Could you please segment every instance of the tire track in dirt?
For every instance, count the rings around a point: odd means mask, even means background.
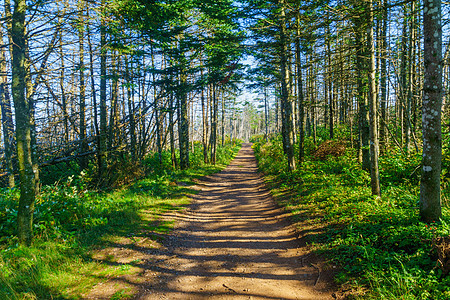
[[[277,208],[257,171],[256,161],[250,144],[244,144],[237,156],[229,166],[221,172],[204,178],[198,182],[199,194],[192,196],[193,202],[186,211],[170,214],[167,218],[177,220],[176,230],[162,242],[166,248],[160,260],[151,259],[142,277],[148,280],[140,284],[137,299],[332,299],[328,283],[320,279],[320,269],[308,261],[308,256],[297,237],[295,230],[286,219],[281,210]]]

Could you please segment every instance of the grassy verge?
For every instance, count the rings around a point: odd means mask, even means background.
[[[17,212],[18,190],[4,189],[0,191],[0,299],[79,299],[96,284],[107,281],[111,277],[129,274],[136,271],[132,264],[117,264],[111,263],[114,259],[97,260],[92,257],[96,249],[101,249],[131,236],[139,236],[138,232],[149,231],[157,233],[167,233],[173,228],[173,222],[169,220],[161,221],[160,216],[169,211],[181,209],[190,203],[187,195],[195,192],[188,187],[193,184],[193,179],[219,171],[229,163],[241,146],[228,146],[218,149],[218,162],[216,166],[203,164],[201,155],[196,154],[201,151],[198,147],[191,160],[192,168],[184,171],[168,171],[169,168],[155,168],[155,159],[149,158],[145,162],[149,171],[146,177],[120,189],[107,192],[92,191],[87,188],[85,175],[73,176],[67,182],[45,186],[36,207],[34,231],[35,237],[32,247],[23,247],[18,245],[14,233],[15,219]],[[116,299],[125,299],[131,295],[125,290],[120,290],[112,297]],[[168,155],[164,155],[163,165],[168,165]]]
[[[448,190],[443,178],[444,212],[442,223],[429,225],[418,221],[418,211],[419,175],[416,170],[420,163],[420,155],[403,156],[395,154],[388,154],[383,156],[380,163],[383,194],[381,198],[372,197],[369,183],[370,179],[369,174],[363,171],[351,152],[337,158],[329,158],[324,161],[314,160],[309,155],[300,168],[292,173],[285,172],[285,164],[280,141],[272,141],[268,143],[258,142],[254,146],[260,169],[265,173],[267,181],[277,201],[293,214],[293,220],[299,224],[301,233],[309,240],[310,246],[315,252],[324,254],[329,260],[329,266],[337,266],[336,282],[342,286],[342,290],[350,291],[350,298],[373,299],[450,299],[450,277],[437,267],[436,238],[450,235],[450,214],[448,202],[445,201]]]

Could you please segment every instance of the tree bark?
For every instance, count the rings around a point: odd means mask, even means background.
[[[174,106],[174,98],[172,93],[168,96],[170,97],[169,120],[169,124],[170,142],[172,169],[175,170],[178,168],[178,164],[175,151],[175,142],[174,123],[175,123],[174,118],[174,112],[176,108]]]
[[[295,162],[293,145],[294,135],[293,126],[292,105],[290,79],[288,60],[288,55],[289,51],[288,46],[289,45],[288,41],[286,24],[285,1],[281,0],[279,2],[280,7],[279,40],[280,47],[279,51],[281,71],[281,105],[282,127],[283,144],[284,152],[287,157],[288,168],[290,172],[296,169]]]
[[[160,167],[162,167],[162,143],[161,132],[162,134],[161,125],[161,113],[159,99],[157,92],[157,88],[155,84],[153,88],[153,95],[155,114],[156,139],[156,144],[158,156],[158,162]],[[151,61],[152,69],[156,69],[155,62],[155,56],[153,46],[150,46],[151,56]],[[153,71],[152,75],[152,79],[153,83],[157,83],[156,82],[156,75]]]
[[[85,83],[85,78],[84,71],[85,73],[84,54],[84,33],[85,29],[84,10],[84,0],[79,0],[79,21],[80,23],[78,28],[79,44],[79,81],[80,85],[79,89],[79,99],[80,121],[80,153],[85,153],[88,149],[88,145],[86,141],[86,115],[85,94],[86,90]],[[82,156],[80,159],[80,169],[83,170],[88,167],[88,161],[86,156]]]
[[[327,76],[325,90],[326,100],[329,104],[328,103],[329,111],[329,137],[330,139],[334,139],[334,114],[333,91],[333,84],[332,75],[331,56],[332,56],[331,49],[331,43],[330,38],[331,40],[330,31],[330,26],[328,23],[327,28],[327,35],[326,39],[327,49]]]
[[[221,146],[224,147],[225,137],[225,93],[222,89],[221,96]]]
[[[11,36],[13,41],[12,48],[12,93],[14,102],[16,125],[16,130],[17,152],[19,167],[20,189],[20,194],[18,214],[18,237],[20,243],[30,245],[32,238],[32,232],[33,216],[36,194],[36,188],[32,157],[31,109],[30,104],[26,96],[26,78],[27,74],[26,65],[26,47],[25,28],[26,0],[17,0],[14,4],[14,10],[12,16]]]
[[[118,129],[116,125],[118,106],[118,79],[117,75],[118,71],[118,57],[116,51],[112,51],[111,56],[110,80],[111,84],[110,108],[109,117],[107,145],[107,149],[113,149],[117,145],[116,140],[117,133]]]
[[[107,103],[106,105],[107,97],[106,91],[107,87],[106,60],[107,56],[106,39],[106,23],[105,16],[101,15],[100,34],[100,122],[99,139],[98,160],[99,164],[98,168],[99,174],[99,178],[103,176],[107,166],[107,139],[108,135],[107,128]],[[101,14],[105,13],[104,12],[106,3],[105,0],[101,0]]]
[[[131,90],[132,80],[130,72],[130,64],[126,56],[125,59],[125,69],[126,85],[127,101],[128,111],[130,126],[129,132],[130,144],[129,143],[131,159],[134,161],[136,160],[136,144],[137,146],[136,137],[136,129],[135,112],[135,108]]]
[[[264,78],[263,88],[264,100],[264,108],[265,128],[265,133],[264,138],[267,142],[268,141],[269,125],[269,103],[268,99],[267,90],[266,78]],[[233,116],[230,120],[231,129],[231,133],[232,132],[233,125],[232,127],[232,121],[234,118]],[[234,107],[233,109],[233,115],[234,113]],[[232,140],[232,135],[231,138]]]
[[[14,128],[10,98],[9,87],[8,85],[6,59],[5,50],[3,47],[0,50],[0,104],[1,116],[3,139],[5,151],[5,157],[6,171],[8,174],[8,186],[12,188],[15,186],[15,182],[13,165],[14,137]],[[0,41],[3,41],[3,30],[0,26]]]
[[[210,157],[211,164],[215,165],[216,161],[216,157],[217,135],[217,118],[218,104],[216,92],[216,86],[213,82],[213,84],[211,84],[211,93],[210,91],[211,99],[211,131],[210,144],[210,148],[211,154],[210,152],[211,159]]]
[[[180,168],[183,170],[189,168],[189,129],[188,106],[187,81],[187,76],[184,70],[181,70],[180,79],[180,83],[178,97],[178,119],[179,139],[180,161]]]
[[[379,52],[381,56],[380,63],[380,93],[381,91],[380,100],[380,109],[381,117],[382,121],[380,125],[380,137],[381,147],[382,151],[385,151],[387,146],[387,141],[386,126],[387,122],[386,118],[387,116],[386,112],[387,108],[387,49],[387,21],[388,15],[387,0],[383,0],[383,5],[382,9],[383,11],[382,16],[381,35],[380,39],[381,43]]]
[[[408,123],[407,121],[408,117],[408,113],[406,109],[407,95],[407,45],[407,16],[406,5],[404,5],[404,15],[402,33],[400,49],[400,62],[399,95],[398,104],[400,121],[401,129],[401,143],[407,153],[409,150],[409,138]]]
[[[370,132],[369,125],[369,119],[367,106],[368,106],[366,93],[365,92],[366,87],[364,82],[362,78],[366,76],[367,68],[367,64],[365,58],[367,54],[365,48],[362,35],[360,31],[362,30],[360,23],[356,30],[355,36],[356,34],[357,59],[357,81],[358,91],[357,93],[359,109],[359,158],[361,163],[364,170],[370,170],[370,162],[369,139]]]
[[[373,4],[372,0],[368,0],[368,5],[369,23],[367,27],[367,38],[369,53],[369,102],[370,142],[370,165],[371,181],[372,195],[381,196],[379,177],[378,157],[379,149],[378,128],[377,113],[378,115],[377,104],[377,94],[375,72],[375,58],[374,37],[373,22],[374,24],[373,9]]]
[[[202,135],[203,155],[203,159],[205,164],[208,163],[208,115],[208,111],[207,104],[205,104],[205,93],[203,86],[201,92],[201,97],[202,117]],[[203,69],[202,71],[202,78],[203,76]],[[207,99],[206,101],[208,101],[208,97]]]
[[[59,78],[59,82],[61,94],[62,111],[64,130],[64,140],[65,144],[69,144],[69,121],[68,119],[69,117],[67,109],[67,100],[64,81],[65,75],[65,61],[64,56],[65,58],[63,47],[63,33],[64,32],[60,31],[59,44],[59,54],[61,62]],[[61,18],[58,22],[62,22]]]
[[[420,189],[420,216],[422,220],[426,222],[439,221],[441,214],[440,180],[442,153],[441,117],[442,97],[442,38],[441,15],[441,0],[424,0],[423,21],[424,45],[424,79],[422,113],[423,143],[422,174]]]
[[[296,51],[296,57],[297,79],[298,103],[298,115],[299,138],[298,142],[299,148],[298,159],[298,163],[301,164],[304,158],[305,123],[304,104],[303,84],[302,71],[301,53],[300,44],[300,14],[297,17],[297,36],[295,41]]]
[[[89,60],[90,78],[92,98],[93,123],[94,131],[96,138],[97,154],[97,161],[98,173],[100,176],[101,168],[102,164],[103,164],[102,160],[101,149],[100,134],[98,120],[98,112],[96,90],[95,86],[94,69],[94,56],[91,37],[90,25],[88,21],[86,28],[87,34],[86,34],[89,52]],[[89,7],[86,11],[86,17],[89,21]]]

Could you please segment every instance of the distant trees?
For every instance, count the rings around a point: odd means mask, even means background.
[[[150,153],[159,153],[160,168],[164,149],[171,152],[173,167],[188,168],[194,140],[204,140],[206,153],[210,152],[212,158],[204,160],[214,162],[216,144],[240,130],[235,117],[230,124],[225,116],[237,113],[224,103],[235,96],[236,84],[241,78],[239,59],[242,53],[241,42],[243,34],[238,28],[233,2],[225,0],[212,2],[192,1],[158,2],[132,1],[102,1],[88,4],[85,0],[57,2],[42,1],[29,6],[25,1],[14,1],[12,8],[9,0],[5,0],[0,12],[2,17],[0,59],[0,94],[2,118],[2,146],[4,157],[1,162],[3,183],[13,187],[18,178],[21,191],[18,221],[20,242],[28,244],[32,236],[33,205],[39,189],[38,165],[42,168],[53,166],[75,173],[87,168],[98,186],[108,186],[118,169],[137,164]],[[201,104],[205,114],[198,114],[197,107]],[[14,110],[10,104],[11,94],[14,101]],[[201,123],[202,131],[197,128],[200,119]],[[19,178],[14,176],[18,170]]]
[[[160,168],[164,150],[169,150],[173,168],[188,168],[195,141],[201,141],[204,162],[215,163],[217,144],[225,142],[225,137],[246,137],[262,130],[266,138],[273,133],[281,132],[287,169],[291,171],[301,166],[305,146],[311,147],[326,139],[342,139],[344,130],[363,167],[371,172],[372,194],[380,195],[378,156],[396,150],[407,156],[420,151],[418,144],[423,141],[421,216],[426,222],[440,217],[439,189],[442,97],[448,100],[449,75],[448,46],[442,61],[442,29],[449,25],[439,23],[441,9],[450,10],[449,4],[426,0],[422,7],[418,1],[398,2],[385,0],[303,1],[282,0],[264,1],[141,1],[137,0],[88,2],[84,0],[59,2],[39,1],[32,5],[25,2],[5,0],[0,10],[3,22],[0,27],[0,88],[2,168],[0,173],[3,186],[20,185],[19,236],[23,243],[30,242],[34,199],[38,195],[40,183],[39,168],[64,164],[64,169],[92,171],[98,186],[110,185],[108,179],[118,168],[137,163],[150,153],[157,153]],[[241,60],[244,50],[256,60],[251,77],[260,96],[262,112],[252,103],[240,107],[236,100],[243,78]],[[446,115],[449,101],[445,101],[443,110]],[[442,68],[446,69],[441,87]],[[250,38],[245,39],[245,28]]]
[[[350,145],[356,147],[362,168],[371,172],[372,194],[380,196],[381,192],[377,157],[395,149],[405,155],[410,155],[419,151],[418,142],[423,140],[423,168],[421,200],[421,213],[423,220],[439,219],[439,190],[441,127],[440,117],[442,92],[440,71],[448,69],[448,61],[441,58],[442,44],[438,38],[441,34],[437,27],[446,29],[446,24],[430,23],[430,11],[434,14],[432,18],[438,23],[437,2],[425,1],[422,8],[419,1],[400,2],[384,0],[344,1],[246,1],[249,27],[252,31],[255,45],[252,49],[258,64],[257,69],[263,67],[270,70],[270,90],[275,92],[274,106],[275,120],[283,120],[281,131],[288,169],[292,170],[295,163],[301,162],[305,135],[310,137],[315,144],[320,140],[342,137],[342,130],[349,130]],[[292,145],[287,119],[293,123],[294,140],[298,138],[298,159],[293,161],[286,145]],[[434,209],[434,217],[426,216],[425,209]],[[425,49],[421,49],[420,37],[423,33]],[[450,9],[449,5],[444,3],[445,12]],[[443,82],[449,87],[447,75]],[[422,21],[424,25],[422,33],[420,25]],[[431,45],[437,48],[431,52]],[[417,121],[422,117],[423,123]]]

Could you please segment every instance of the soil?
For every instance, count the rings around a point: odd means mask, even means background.
[[[132,239],[121,241],[121,245],[105,249],[97,254],[97,260],[114,254],[117,264],[137,262],[138,271],[133,274],[111,279],[104,283],[96,286],[85,298],[96,299],[110,299],[113,295],[117,297],[117,290],[122,289],[129,295],[136,299],[333,299],[333,286],[330,279],[330,275],[319,258],[309,253],[304,242],[299,238],[295,227],[289,223],[287,214],[277,207],[258,172],[251,144],[244,144],[234,161],[222,172],[202,178],[197,183],[198,194],[192,196],[192,203],[185,211],[173,212],[163,217],[168,220],[176,220],[175,230],[168,235],[163,235],[158,243],[149,238],[137,242]]]

